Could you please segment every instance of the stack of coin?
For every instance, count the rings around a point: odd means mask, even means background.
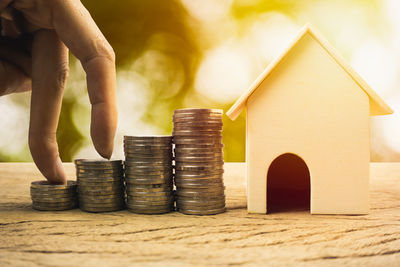
[[[173,138],[175,158],[175,180],[177,199],[177,207],[179,211],[185,214],[198,215],[209,215],[221,213],[225,211],[225,201],[223,177],[223,158],[222,129],[223,125],[222,120],[223,110],[207,109],[181,109],[175,111],[173,117],[174,128],[173,131]]]
[[[172,155],[172,136],[124,136],[125,168],[125,176],[127,199],[127,208],[133,212],[143,214],[157,214],[166,213],[174,210],[173,178]]]
[[[107,212],[120,210],[124,208],[125,200],[123,177],[123,164],[121,160],[93,160],[77,159],[75,162],[77,177],[79,202],[79,206],[81,210],[89,212]]]
[[[37,210],[48,211],[55,211],[66,210],[76,208],[78,203],[77,198],[77,185],[75,181],[67,181],[67,184],[63,185],[55,185],[51,184],[47,181],[43,180],[44,181],[36,181],[31,183],[30,191],[32,200],[32,207]]]

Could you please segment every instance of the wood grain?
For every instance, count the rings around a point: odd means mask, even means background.
[[[364,216],[329,216],[311,215],[306,212],[290,212],[265,215],[256,215],[248,214],[246,208],[244,173],[244,163],[227,163],[225,178],[228,212],[215,216],[187,216],[176,212],[164,215],[139,215],[124,211],[101,214],[84,213],[79,210],[60,212],[40,212],[32,210],[30,206],[29,185],[32,180],[42,179],[32,163],[0,163],[0,266],[90,266],[173,265],[262,265],[279,266],[283,265],[312,266],[362,265],[367,266],[400,266],[400,163],[371,163],[371,214]],[[65,164],[69,178],[74,176],[74,168],[72,164]]]

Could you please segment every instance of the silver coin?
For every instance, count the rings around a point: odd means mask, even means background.
[[[88,185],[83,185],[79,186],[78,191],[79,193],[84,192],[105,192],[103,193],[110,192],[119,192],[119,191],[124,189],[125,185],[122,183],[119,184],[105,185],[98,185],[94,186]]]
[[[186,187],[186,186],[203,188],[206,187],[221,187],[225,184],[224,183],[222,179],[201,179],[191,180],[179,178],[176,178],[175,181],[175,185],[178,187]]]
[[[121,176],[107,177],[95,177],[82,176],[78,177],[78,184],[82,182],[95,183],[101,182],[99,183],[106,182],[117,182],[122,180],[122,178]]]
[[[126,140],[143,140],[147,141],[148,140],[165,141],[171,140],[171,136],[169,135],[143,135],[139,136],[139,135],[137,136],[124,136],[123,139]]]
[[[140,174],[126,174],[125,177],[125,181],[144,180],[161,180],[168,181],[172,179],[173,179],[173,174],[172,172],[168,172],[168,173],[152,175]]]
[[[76,174],[82,176],[87,174],[90,175],[100,175],[107,174],[116,175],[120,175],[122,172],[122,168],[117,170],[111,169],[96,169],[98,170],[90,169],[92,170],[84,169],[77,169]]]
[[[127,179],[126,182],[127,188],[128,186],[133,187],[141,187],[145,185],[153,185],[162,184],[165,186],[172,186],[173,182],[173,178],[164,179],[162,178],[151,179],[147,178],[139,179],[140,178],[137,178],[133,179]]]
[[[127,194],[131,194],[131,192],[137,193],[136,192],[140,193],[144,193],[161,192],[172,192],[172,186],[171,186],[167,188],[150,188],[152,189],[146,188],[138,188],[134,186],[130,186],[129,189],[127,186],[127,191],[126,189]]]
[[[223,127],[223,121],[219,118],[212,118],[198,117],[194,116],[192,117],[188,117],[174,118],[173,120],[173,124],[176,125],[182,126],[187,125],[191,126],[194,123],[199,126],[203,126],[210,125],[210,124],[216,126]]]
[[[195,157],[183,155],[181,156],[177,156],[175,159],[175,163],[201,163],[210,164],[223,162],[223,157],[222,155],[218,157],[212,156],[214,157]]]
[[[124,187],[123,183],[117,183],[119,184],[103,185],[100,184],[95,186],[89,185],[80,185],[78,191],[79,193],[89,191],[93,192],[97,191],[108,192],[114,192],[118,190],[122,190]]]
[[[199,139],[181,138],[176,138],[174,139],[174,143],[180,145],[180,144],[191,145],[206,145],[211,146],[218,145],[222,145],[222,140],[219,136],[219,138],[207,139]]]
[[[195,134],[195,135],[199,133],[204,134],[212,134],[216,133],[217,134],[221,134],[223,130],[223,127],[219,125],[212,127],[200,126],[196,126],[198,127],[192,126],[177,125],[175,126],[174,127],[173,132],[180,133],[180,132],[185,133],[190,133]]]
[[[148,184],[151,185],[155,185],[158,183],[154,183],[154,181],[161,181],[159,184],[162,184],[166,186],[172,183],[173,179],[173,177],[171,174],[170,176],[166,176],[162,177],[163,176],[158,177],[152,176],[145,176],[141,177],[135,176],[126,176],[125,179],[126,184],[136,184],[134,185],[138,187],[142,187],[147,184],[143,184],[141,183],[139,184],[135,183],[135,181],[143,181],[143,182],[147,181],[151,181],[152,182]]]
[[[61,205],[56,207],[44,205],[39,204],[35,203],[32,203],[32,208],[36,210],[43,211],[58,211],[69,210],[77,208],[77,203],[70,203],[65,205]]]
[[[165,155],[160,154],[156,155],[151,155],[133,154],[126,154],[125,157],[126,158],[125,163],[141,161],[147,162],[160,161],[170,161],[172,158],[173,157],[172,150],[167,154],[163,154]],[[127,159],[128,157],[129,159],[129,160]]]
[[[163,214],[168,213],[174,211],[174,207],[168,207],[164,209],[150,210],[134,208],[129,208],[131,207],[127,206],[127,209],[131,212],[139,214],[149,214],[147,215]]]
[[[133,204],[129,203],[128,205],[127,203],[127,207],[131,209],[138,210],[158,210],[162,209],[162,210],[174,207],[172,203],[168,203],[159,205],[147,205]]]
[[[148,157],[153,156],[161,157],[162,156],[166,156],[172,153],[172,146],[168,148],[158,149],[138,149],[124,148],[124,152],[126,156],[132,156],[134,157],[136,155],[147,155]]]
[[[213,134],[209,135],[197,135],[199,136],[194,135],[186,136],[182,136],[174,135],[174,144],[181,144],[176,142],[178,141],[181,142],[187,141],[190,145],[190,143],[201,144],[204,142],[205,143],[213,143],[217,142],[222,141],[222,134]]]
[[[34,189],[53,191],[58,190],[67,190],[70,188],[76,188],[76,181],[68,180],[66,184],[59,185],[51,184],[46,180],[43,180],[39,181],[35,181],[31,182],[31,188]]]
[[[75,165],[80,166],[112,166],[110,167],[118,166],[122,164],[122,160],[101,160],[83,159],[75,159],[74,161]]]
[[[121,177],[123,174],[123,172],[120,172],[116,173],[81,173],[77,173],[77,179],[82,178],[101,179],[106,178],[104,179],[110,178]]]
[[[134,161],[138,159],[152,160],[153,159],[158,160],[156,159],[168,160],[172,158],[173,156],[173,154],[172,149],[170,150],[165,152],[159,153],[141,153],[135,152],[133,153],[129,152],[125,152],[125,162],[130,160]]]
[[[224,173],[224,169],[222,168],[217,168],[219,169],[211,170],[200,171],[198,170],[189,170],[191,171],[185,170],[181,170],[175,169],[175,177],[186,177],[190,178],[191,177],[195,178],[199,178],[207,176],[211,176],[214,177],[217,175],[223,175]]]
[[[148,143],[130,142],[124,142],[123,146],[125,151],[125,149],[140,150],[154,150],[158,151],[163,150],[167,150],[171,148],[172,144],[172,142],[164,143]]]
[[[174,196],[173,195],[167,196],[142,196],[128,195],[127,198],[128,201],[148,201],[152,202],[163,201],[172,201],[174,200]]]
[[[70,200],[65,202],[48,202],[36,201],[32,201],[32,205],[46,207],[55,207],[53,208],[60,207],[69,206],[77,203],[77,200],[73,199]]]
[[[153,168],[140,168],[142,169],[136,168],[127,168],[126,173],[125,171],[125,176],[129,176],[129,175],[141,177],[139,176],[164,176],[162,177],[168,176],[172,174],[172,168],[163,169]]]
[[[79,198],[84,198],[88,200],[95,200],[93,201],[100,200],[110,200],[114,199],[115,200],[123,198],[124,195],[122,191],[117,191],[119,192],[114,192],[114,194],[104,194],[100,195],[86,194],[79,194]]]
[[[188,186],[182,187],[176,184],[176,192],[182,191],[185,190],[192,190],[201,193],[219,192],[226,190],[224,185],[220,185],[216,186],[215,185],[211,186],[207,186],[199,187],[201,186],[186,187]]]
[[[188,122],[178,122],[174,123],[173,128],[174,131],[177,130],[198,131],[214,131],[216,130],[221,131],[223,128],[223,123],[224,122],[212,120],[211,123],[205,122],[200,123]]]
[[[174,203],[174,199],[173,197],[169,199],[165,200],[155,200],[151,201],[145,200],[139,200],[136,198],[128,197],[128,205],[133,206],[139,206],[137,205],[146,206],[151,206],[149,207],[155,206],[172,205],[173,201]]]
[[[172,158],[172,148],[170,151],[159,153],[125,153],[125,161],[131,160],[144,159],[163,159],[168,160]]]
[[[184,189],[195,189],[200,192],[201,191],[205,191],[209,192],[214,191],[219,191],[224,189],[226,187],[222,184],[224,183],[208,185],[204,185],[193,183],[179,183],[177,180],[175,184],[176,185],[177,191]]]
[[[177,197],[190,197],[195,199],[198,198],[205,198],[212,197],[225,196],[223,188],[222,190],[207,192],[200,192],[194,189],[180,189],[182,190],[177,190],[176,195],[177,193]]]
[[[117,170],[121,168],[122,166],[122,162],[121,164],[115,165],[75,165],[76,169],[92,170],[96,171],[103,170]]]
[[[197,108],[184,108],[182,109],[176,109],[174,112],[174,114],[194,113],[198,114],[200,113],[204,113],[209,114],[207,113],[223,114],[223,110],[221,109],[215,109]]]
[[[124,193],[124,191],[122,187],[121,189],[114,191],[98,191],[90,190],[82,191],[82,189],[79,193],[82,195],[84,195],[90,197],[96,197],[105,196],[118,195],[116,194],[123,195]]]
[[[146,198],[164,198],[174,196],[173,190],[171,188],[170,190],[158,191],[142,191],[128,190],[126,191],[126,195],[131,197]],[[163,193],[163,195],[154,195],[154,193]]]
[[[127,184],[133,184],[131,185],[139,184],[137,185],[146,184],[153,184],[168,183],[172,183],[172,180],[156,179],[135,179],[133,180],[127,180]]]
[[[172,138],[172,137],[167,138],[169,139],[136,139],[124,140],[124,144],[129,144],[134,145],[139,144],[139,145],[143,144],[148,145],[154,145],[152,144],[159,145],[167,145],[171,144]]]
[[[106,207],[95,207],[79,206],[79,207],[82,211],[95,213],[108,212],[118,211],[123,209],[124,207],[124,206]]]
[[[219,184],[223,183],[223,180],[220,178],[186,178],[176,177],[175,180],[176,183],[180,183],[182,184],[186,183],[190,183],[202,185],[213,184],[217,183]]]
[[[82,207],[89,208],[87,207],[100,208],[108,208],[115,207],[115,208],[119,207],[123,207],[125,204],[124,205],[124,200],[120,199],[122,200],[111,202],[93,202],[81,199],[83,200],[79,202],[79,206]]]
[[[155,180],[153,179],[166,180],[173,179],[174,174],[173,176],[172,170],[171,172],[167,172],[156,174],[151,174],[153,173],[148,174],[144,173],[133,173],[135,174],[130,173],[126,173],[125,177],[125,181],[129,180],[140,179],[146,179]]]
[[[174,176],[172,170],[170,171],[161,171],[155,172],[157,171],[148,172],[130,171],[125,174],[125,180],[128,179],[169,179],[173,177]]]
[[[218,137],[222,136],[222,130],[212,130],[214,131],[208,130],[195,130],[197,131],[189,130],[182,130],[174,129],[173,132],[174,139],[177,136],[181,136],[186,137],[184,136],[203,137],[211,137],[218,136]]]
[[[202,173],[195,173],[185,174],[184,172],[180,172],[174,175],[174,177],[177,179],[190,180],[195,180],[193,181],[200,180],[223,180],[223,173],[214,173],[216,174],[204,172]]]
[[[219,195],[211,197],[210,196],[204,197],[195,197],[181,196],[177,195],[176,197],[177,201],[184,202],[185,204],[189,204],[193,203],[195,205],[202,205],[213,204],[214,202],[218,204],[222,202],[225,202],[225,195]]]
[[[99,176],[104,175],[102,176],[111,175],[115,175],[113,176],[119,175],[123,173],[123,167],[121,166],[120,168],[116,169],[83,169],[85,168],[80,169],[76,169],[76,174],[79,175],[84,176],[82,175],[94,176],[98,175]]]
[[[77,186],[76,186],[63,190],[58,189],[54,190],[48,189],[43,190],[35,188],[30,188],[30,191],[31,195],[36,196],[53,196],[55,197],[60,196],[60,197],[67,196],[71,196],[76,195],[77,191]]]
[[[145,192],[129,191],[129,193],[131,196],[144,197],[169,197],[174,195],[172,191],[171,189],[171,191],[159,192]]]
[[[50,197],[62,197],[60,198],[67,197],[71,197],[75,195],[77,191],[75,187],[74,190],[62,190],[50,191],[46,190],[44,191],[36,189],[30,188],[30,192],[31,196]]]
[[[156,160],[149,161],[145,161],[141,160],[143,161],[127,161],[126,164],[127,167],[136,168],[144,168],[146,167],[151,168],[155,167],[160,168],[166,167],[164,168],[170,168],[172,165],[172,160],[168,161],[154,161]]]
[[[93,206],[95,205],[102,206],[121,205],[124,201],[125,200],[121,197],[118,199],[97,199],[99,200],[84,198],[79,198],[79,203],[81,203],[85,205],[89,205]]]
[[[184,162],[175,162],[175,170],[177,166],[181,167],[204,167],[202,166],[209,167],[223,167],[224,162],[222,161],[219,162],[204,162],[206,163],[198,162],[199,163],[193,162],[194,163],[190,162],[186,163]]]
[[[98,187],[103,186],[101,187],[113,186],[122,185],[123,182],[122,179],[113,181],[99,181],[95,182],[91,181],[87,181],[83,179],[79,179],[81,180],[78,180],[78,186],[80,187],[84,186],[89,187]]]
[[[224,213],[226,210],[225,206],[224,208],[212,209],[205,210],[193,209],[178,209],[178,211],[184,214],[189,215],[214,215],[222,213]]]
[[[139,169],[137,170],[146,169],[150,169],[162,170],[169,169],[172,165],[172,160],[170,161],[165,161],[161,163],[162,162],[153,163],[149,161],[148,163],[140,162],[141,163],[136,163],[132,161],[128,162],[127,160],[125,167],[125,171],[128,169]]]
[[[187,112],[189,113],[179,113],[181,114],[175,113],[173,116],[173,121],[188,119],[195,119],[208,121],[211,120],[217,120],[222,121],[223,116],[221,115],[223,114],[209,113],[191,113]]]
[[[221,189],[224,185],[223,182],[207,183],[192,182],[188,182],[178,181],[178,179],[175,183],[178,189],[185,188],[217,188]]]
[[[176,157],[179,155],[183,156],[198,157],[207,157],[205,158],[212,157],[223,157],[224,154],[222,149],[212,149],[214,150],[206,149],[192,149],[194,148],[186,149],[182,149],[176,148],[174,150]]]
[[[169,157],[156,159],[154,158],[132,158],[132,160],[126,160],[125,162],[125,166],[150,165],[167,165],[171,164],[172,156],[172,152],[171,155]]]
[[[167,184],[163,183],[161,184],[151,184],[133,185],[127,184],[127,190],[148,192],[152,192],[161,191],[163,190],[168,191],[172,190],[172,183],[170,184],[171,183]]]
[[[210,172],[223,169],[223,165],[217,165],[219,164],[211,165],[202,165],[204,166],[198,165],[183,165],[181,162],[177,162],[175,168],[175,170],[181,171],[196,172],[196,171],[201,172],[210,171]],[[179,163],[179,165],[177,164]]]
[[[73,201],[77,198],[76,196],[68,197],[45,197],[41,196],[35,197],[37,196],[31,196],[32,201],[37,202],[55,203],[64,203]]]
[[[223,122],[220,120],[219,119],[215,120],[201,120],[192,118],[188,118],[185,120],[186,119],[181,119],[177,121],[173,119],[173,123],[174,129],[180,127],[211,127],[209,128],[218,127],[223,127]]]
[[[200,143],[196,144],[173,144],[175,145],[175,149],[211,149],[223,149],[224,145],[222,143],[220,144],[209,144]]]
[[[179,204],[177,202],[177,208],[180,210],[208,210],[224,208],[226,207],[225,204],[225,203],[216,204],[212,205],[202,206],[193,205]]]

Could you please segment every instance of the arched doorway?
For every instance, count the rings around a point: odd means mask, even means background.
[[[310,210],[310,173],[306,164],[303,159],[296,155],[291,153],[287,153],[279,156],[272,162],[268,170],[267,179],[267,213],[289,211]]]

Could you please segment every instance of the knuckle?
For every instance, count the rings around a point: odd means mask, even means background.
[[[63,62],[65,63],[62,63],[55,68],[55,76],[56,87],[60,89],[64,89],[66,82],[68,78],[69,72],[69,67],[67,62]]]
[[[56,133],[42,133],[38,132],[30,131],[28,137],[28,144],[33,157],[42,155],[43,154],[47,154],[51,151],[54,151],[54,148],[57,148]]]
[[[96,51],[96,56],[103,57],[111,61],[111,62],[115,62],[115,53],[113,49],[110,44],[109,44],[105,38],[101,38],[96,40],[96,45],[95,43]]]

